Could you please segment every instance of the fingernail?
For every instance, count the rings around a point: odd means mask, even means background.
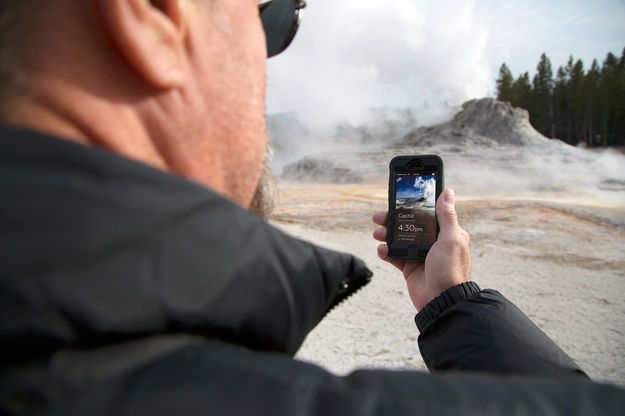
[[[449,204],[454,204],[455,202],[455,194],[454,190],[451,189],[447,191],[445,195],[445,202]]]

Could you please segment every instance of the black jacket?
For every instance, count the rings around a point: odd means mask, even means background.
[[[422,332],[418,344],[430,370],[451,370],[430,375],[416,372],[360,371],[339,378],[314,365],[291,359],[309,331],[335,306],[369,281],[371,274],[360,260],[291,238],[203,186],[114,155],[31,132],[1,130],[0,139],[0,324],[2,366],[0,370],[0,412],[11,414],[137,415],[142,414],[417,414],[422,411],[443,414],[566,414],[613,411],[625,408],[625,393],[618,388],[589,382],[572,360],[499,293],[467,284],[450,289],[428,305],[415,319]]]

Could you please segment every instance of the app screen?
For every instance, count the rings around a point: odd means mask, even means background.
[[[436,240],[436,221],[435,214],[436,192],[436,173],[411,174],[396,174],[395,216],[394,223],[393,243],[404,245],[432,245]]]

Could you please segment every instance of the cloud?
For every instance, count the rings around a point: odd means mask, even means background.
[[[409,108],[414,109],[419,125],[441,121],[451,114],[451,108],[471,98],[485,96],[493,92],[494,76],[486,60],[488,32],[475,11],[474,0],[452,0],[441,2],[412,0],[310,0],[299,32],[292,46],[282,55],[268,61],[268,84],[267,105],[268,113],[294,112],[308,125],[322,127],[343,120],[356,124],[366,123],[371,107]]]

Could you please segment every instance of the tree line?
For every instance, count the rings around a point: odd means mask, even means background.
[[[590,146],[625,146],[625,47],[619,60],[613,53],[608,53],[601,67],[595,58],[587,72],[581,59],[575,60],[571,55],[565,67],[560,66],[554,75],[549,58],[543,52],[537,66],[537,72],[531,80],[527,71],[515,79],[505,63],[501,65],[497,81],[498,100],[510,102],[514,106],[529,110],[531,124],[545,136],[560,139],[572,145],[585,141]]]

